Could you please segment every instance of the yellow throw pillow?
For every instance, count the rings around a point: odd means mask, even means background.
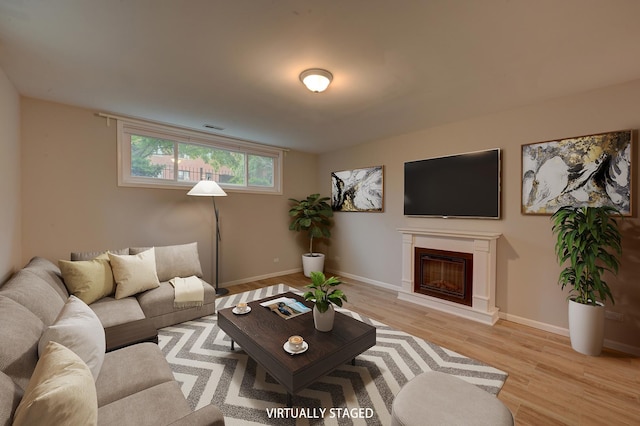
[[[62,425],[96,425],[98,407],[96,390],[92,374],[86,364],[74,353],[59,343],[49,342],[38,362],[21,401],[16,410],[13,426],[41,424]]]
[[[119,299],[137,294],[144,291],[158,287],[160,285],[156,271],[155,252],[153,248],[136,255],[117,255],[108,253],[113,273],[116,283],[115,299]]]
[[[106,253],[91,260],[85,261],[72,261],[60,260],[58,263],[66,286],[69,292],[87,304],[90,304],[102,298],[113,294],[116,288],[111,266]]]

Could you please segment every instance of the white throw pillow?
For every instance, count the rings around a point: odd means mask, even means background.
[[[96,425],[98,408],[96,387],[89,369],[85,363],[71,350],[55,342],[51,342],[46,345],[31,377],[22,399],[16,410],[13,426],[45,424],[52,425],[71,425],[75,426]]]
[[[114,277],[117,285],[116,286],[115,298],[119,299],[134,295],[144,291],[158,287],[160,285],[156,271],[155,252],[153,248],[136,255],[116,255],[108,252]]]
[[[80,299],[72,295],[68,299],[54,323],[45,330],[40,339],[38,347],[39,356],[42,356],[49,341],[53,341],[61,344],[78,355],[89,368],[95,381],[98,376],[104,360],[106,348],[104,327],[95,313]]]

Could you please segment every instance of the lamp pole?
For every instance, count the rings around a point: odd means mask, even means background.
[[[200,180],[186,195],[211,197],[213,202],[215,228],[212,230],[215,234],[213,238],[215,239],[215,258],[212,254],[212,260],[215,261],[215,287],[216,295],[224,295],[229,293],[228,289],[219,287],[219,241],[221,241],[219,226],[219,211],[217,208],[215,201],[215,197],[228,195],[224,191],[215,181],[209,180]]]
[[[230,291],[226,288],[219,288],[219,241],[221,241],[221,238],[219,230],[219,212],[216,206],[215,200],[215,196],[212,197],[215,219],[215,281],[215,285],[216,295],[226,295]]]

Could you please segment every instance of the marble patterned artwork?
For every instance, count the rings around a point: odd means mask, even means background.
[[[567,205],[578,206],[601,206],[606,205],[615,207],[624,215],[631,215],[632,131],[627,130],[524,145],[522,147],[522,214],[553,214],[559,207]]]
[[[383,212],[383,166],[381,166],[334,172],[331,173],[332,185],[332,194],[331,198],[332,208],[335,211],[354,212]]]

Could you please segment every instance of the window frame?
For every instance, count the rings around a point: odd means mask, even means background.
[[[251,193],[282,195],[282,176],[284,149],[231,138],[194,131],[161,124],[111,117],[117,119],[117,144],[118,186],[128,187],[174,189],[183,190],[194,186],[198,181],[178,181],[178,162],[179,158],[178,144],[184,144],[195,145],[241,153],[244,155],[245,169],[245,184],[238,184],[218,183],[225,191]],[[174,163],[176,167],[173,174],[173,179],[154,178],[131,175],[131,134],[167,140],[174,142]],[[269,187],[249,185],[249,155],[255,155],[273,158],[273,186]]]

